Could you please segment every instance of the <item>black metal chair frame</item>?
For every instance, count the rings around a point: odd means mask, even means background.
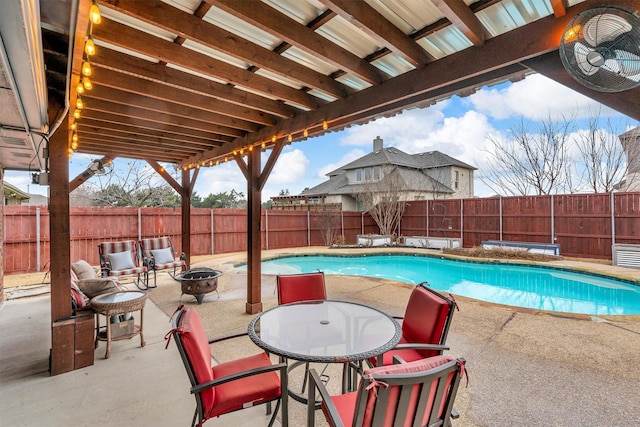
[[[173,315],[172,324],[172,334],[177,346],[191,384],[190,392],[193,394],[196,400],[196,407],[192,421],[191,427],[196,426],[196,420],[200,424],[206,421],[200,393],[205,390],[230,382],[251,376],[274,371],[278,371],[280,376],[281,393],[281,397],[277,399],[277,403],[269,422],[268,426],[272,427],[275,421],[280,406],[282,406],[282,427],[288,427],[288,396],[287,363],[280,363],[265,367],[252,369],[223,377],[201,384],[198,383],[183,345],[180,334],[177,330],[180,318],[184,311],[180,310]],[[227,335],[213,339],[208,341],[209,345],[238,337],[247,336],[247,332]],[[261,402],[267,405],[267,414],[272,413],[271,404],[273,400]]]
[[[425,290],[437,296],[446,302],[449,307],[449,312],[443,328],[442,335],[438,344],[414,343],[402,343],[395,346],[391,351],[396,350],[410,349],[417,350],[437,350],[441,355],[445,350],[449,350],[449,347],[445,345],[447,337],[452,320],[454,311],[458,307],[455,301],[428,287],[428,282],[423,282],[415,286],[420,286]],[[381,366],[383,362],[383,353],[377,357],[377,366]],[[393,316],[394,319],[403,320],[404,316]],[[370,363],[366,363],[371,367],[372,367]]]

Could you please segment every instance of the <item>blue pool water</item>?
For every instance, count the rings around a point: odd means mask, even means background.
[[[305,272],[322,271],[328,274],[354,275],[381,278],[415,284],[427,281],[433,289],[485,301],[515,306],[544,310],[595,315],[623,315],[640,314],[640,286],[622,281],[557,269],[490,263],[468,262],[424,256],[397,255],[331,256],[316,255],[277,258],[262,262],[262,274],[291,274]]]

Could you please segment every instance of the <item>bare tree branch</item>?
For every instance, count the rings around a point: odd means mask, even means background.
[[[489,154],[488,165],[488,172],[481,178],[483,182],[499,194],[508,195],[525,195],[533,193],[540,195],[566,191],[570,186],[571,181],[567,173],[569,137],[574,126],[573,118],[564,118],[560,121],[555,121],[549,118],[539,123],[535,132],[530,131],[531,123],[522,118],[518,124],[509,129],[509,136],[505,139],[489,138],[493,146]]]

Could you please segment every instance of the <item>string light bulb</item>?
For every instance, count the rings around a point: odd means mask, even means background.
[[[75,119],[79,119],[81,115],[80,110],[76,109],[74,112],[74,117]]]
[[[261,148],[264,149],[265,149],[266,145],[267,144],[263,141],[261,144]]]
[[[91,76],[92,70],[90,64],[88,60],[85,60],[82,64],[82,68],[81,70],[83,75],[89,77],[87,76]]]
[[[91,80],[87,77],[83,77],[82,82],[83,87],[87,90],[91,90],[93,87]]]
[[[76,102],[76,112],[77,110],[81,110],[85,107],[84,106],[83,102],[80,96],[78,96]]]
[[[75,131],[72,135],[72,142],[77,144],[78,138],[78,136],[76,132]]]
[[[328,123],[327,121],[323,121],[322,126],[323,130],[329,129],[328,128]]]
[[[272,143],[275,143],[277,139],[276,135],[273,135],[271,139]]]
[[[287,140],[290,144],[291,143],[293,138],[291,134],[289,134],[287,138]]]
[[[85,90],[85,88],[82,82],[79,82],[76,88],[77,95],[78,94],[83,94]]]
[[[251,144],[248,148],[248,151],[251,152],[253,151],[253,147]]]
[[[90,21],[94,24],[100,24],[101,22],[101,15],[98,7],[96,3],[93,3],[90,9],[89,13],[89,17]]]
[[[96,51],[95,43],[93,41],[91,36],[90,35],[85,44],[85,52],[88,56],[92,56],[95,55]]]
[[[70,128],[74,131],[77,130],[77,123],[74,119],[73,123],[72,123]]]
[[[308,129],[305,128],[303,132],[303,135],[305,138],[308,137]]]

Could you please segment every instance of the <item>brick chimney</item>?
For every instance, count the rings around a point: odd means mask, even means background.
[[[376,152],[382,150],[383,146],[383,139],[381,139],[378,135],[373,141],[373,152]]]

